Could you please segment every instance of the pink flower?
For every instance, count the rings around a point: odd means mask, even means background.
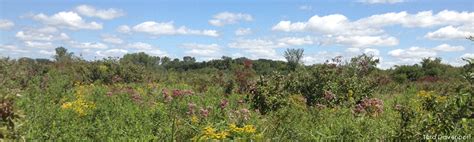
[[[195,113],[196,104],[192,103],[188,103],[188,110],[187,114],[190,115]]]
[[[223,109],[228,105],[228,101],[226,99],[222,99],[224,100],[221,100],[220,104],[220,108]]]
[[[162,89],[163,98],[165,99],[165,102],[170,102],[173,98],[169,95],[168,90],[164,89]]]
[[[202,108],[201,107],[200,112],[203,117],[208,117],[209,114],[209,110],[207,109]]]

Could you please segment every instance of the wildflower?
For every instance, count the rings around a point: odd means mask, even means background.
[[[188,112],[187,113],[188,115],[196,113],[195,112],[196,104],[192,103],[188,103]]]
[[[427,91],[421,90],[423,91],[419,91],[417,94],[417,96],[424,98],[431,98],[433,93],[433,91]]]
[[[63,103],[61,107],[62,109],[66,109],[71,108],[72,104],[71,102],[65,102],[67,103]]]
[[[174,90],[172,91],[173,95],[172,93],[173,97],[178,97],[182,95],[183,93],[179,90],[175,89],[177,90]]]
[[[201,107],[200,112],[203,117],[208,117],[209,114],[209,110],[207,109],[202,108]]]
[[[220,108],[223,109],[228,105],[228,101],[226,99],[222,99],[224,100],[221,100],[220,104]]]
[[[229,133],[225,131],[221,131],[223,132],[220,132],[214,135],[214,139],[223,139],[228,138],[226,137],[230,134]]]
[[[447,97],[445,96],[440,96],[436,97],[436,102],[439,103],[445,102],[447,99]]]
[[[244,108],[240,110],[240,113],[244,120],[248,120],[250,115],[250,111],[248,109]]]
[[[195,115],[194,114],[191,118],[191,122],[194,123],[198,123],[199,122],[199,118]]]
[[[234,124],[230,124],[229,127],[232,132],[240,133],[244,131],[244,129],[242,128],[240,128]]]
[[[256,128],[252,125],[246,125],[243,127],[244,131],[244,132],[249,133],[255,133],[256,132]]]
[[[204,129],[203,134],[206,135],[213,135],[215,133],[215,129],[210,126],[206,126]]]
[[[348,96],[351,97],[352,97],[354,93],[353,90],[349,90],[348,92]]]
[[[165,102],[170,102],[173,98],[168,94],[168,90],[164,89],[162,89],[163,98],[165,99]]]

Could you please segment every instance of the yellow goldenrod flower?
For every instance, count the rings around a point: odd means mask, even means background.
[[[191,118],[191,122],[194,123],[198,123],[199,122],[199,118],[195,115],[194,114]]]
[[[252,125],[246,125],[243,127],[244,131],[244,132],[249,133],[255,133],[256,132],[256,128]]]
[[[215,133],[215,129],[210,126],[206,126],[204,129],[203,133],[206,135],[211,135]]]
[[[61,107],[63,109],[67,109],[71,107],[72,105],[72,103],[68,102],[64,103],[63,103]]]

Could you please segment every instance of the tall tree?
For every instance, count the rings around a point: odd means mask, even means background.
[[[54,59],[58,62],[60,62],[72,59],[73,54],[72,52],[68,52],[66,48],[62,47],[58,47],[55,49],[56,55],[53,56]]]
[[[290,70],[294,71],[301,62],[301,60],[304,54],[304,49],[287,49],[284,54],[285,59],[287,60],[288,66],[290,69]]]

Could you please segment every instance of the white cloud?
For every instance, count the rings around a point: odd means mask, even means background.
[[[167,53],[163,51],[160,50],[159,47],[157,47],[153,45],[147,43],[141,42],[134,42],[132,43],[128,43],[125,47],[133,51],[134,52],[144,52],[150,55],[157,56],[167,56]]]
[[[80,14],[83,15],[90,17],[96,17],[107,20],[113,19],[125,15],[123,11],[118,9],[108,8],[110,9],[102,9],[104,10],[94,8],[94,7],[87,5],[79,5],[81,6],[77,6],[75,10]]]
[[[60,12],[55,14],[51,16],[48,16],[42,13],[33,16],[33,19],[36,20],[40,21],[45,24],[52,26],[57,26],[62,28],[66,28],[75,30],[80,29],[86,29],[95,30],[102,29],[102,25],[101,23],[93,22],[87,22],[82,19],[77,13],[73,12],[69,11],[71,12]]]
[[[244,52],[250,53],[251,58],[264,58],[273,59],[278,57],[278,55],[274,48],[278,48],[282,46],[280,45],[276,45],[278,44],[274,42],[269,40],[257,39],[250,39],[242,40],[240,39],[236,41],[228,44],[229,47],[234,48],[240,49],[244,50]]]
[[[399,44],[399,42],[397,38],[388,36],[360,36],[354,35],[356,36],[344,36],[330,37],[324,40],[322,44],[336,44],[347,45],[353,47],[358,47],[356,48],[364,47],[383,46],[394,46]]]
[[[139,52],[146,52],[146,53],[154,56],[158,56],[163,57],[163,56],[167,56],[169,55],[165,52],[158,49],[154,49],[152,50],[139,50]]]
[[[40,50],[39,53],[41,54],[48,55],[52,56],[56,54],[55,51],[54,51]]]
[[[30,51],[28,50],[21,49],[14,45],[10,45],[0,44],[0,51],[5,51],[19,53],[27,53]]]
[[[76,48],[89,49],[105,49],[109,47],[105,44],[98,42],[74,42],[73,40],[72,45],[72,46]]]
[[[383,14],[379,14],[360,19],[356,22],[362,25],[366,25],[380,27],[394,25],[398,24],[407,27],[427,27],[447,25],[457,25],[472,24],[474,21],[474,12],[468,12],[464,11],[462,12],[447,10],[443,10],[434,15],[432,11],[421,11],[415,14],[411,14],[404,11],[396,13],[392,12]]]
[[[109,43],[116,44],[121,44],[125,42],[120,38],[114,35],[110,35],[106,34],[101,36],[102,37],[102,41]]]
[[[252,33],[252,30],[249,28],[240,28],[235,31],[235,35],[240,36],[247,35]]]
[[[14,22],[13,22],[9,20],[4,19],[0,19],[0,29],[3,30],[9,29],[13,27],[15,25]]]
[[[25,43],[25,46],[35,48],[54,48],[54,46],[52,42],[42,42],[28,41],[23,42]]]
[[[223,26],[227,24],[234,24],[239,22],[240,21],[252,21],[253,19],[251,15],[250,14],[240,13],[222,12],[213,16],[213,19],[209,20],[209,24],[213,25],[214,26]]]
[[[117,28],[117,32],[124,33],[130,33],[131,32],[131,28],[129,26],[125,25],[122,25]]]
[[[426,48],[416,47],[411,47],[407,49],[396,49],[389,52],[387,53],[391,56],[401,59],[418,59],[430,57],[434,57],[438,54],[434,51]]]
[[[15,35],[15,37],[23,41],[51,41],[64,40],[68,40],[71,38],[65,33],[59,33],[57,29],[53,27],[43,27],[45,28],[34,29],[36,28],[27,29],[18,31]]]
[[[184,26],[177,28],[173,25],[173,22],[169,22],[159,23],[152,21],[148,21],[141,23],[133,27],[134,32],[141,32],[146,33],[157,36],[164,35],[199,35],[206,36],[217,37],[220,35],[214,30],[195,30],[189,29]]]
[[[123,49],[111,49],[107,50],[101,51],[96,51],[96,54],[101,57],[122,57],[123,55],[128,53],[128,51]]]
[[[254,39],[239,39],[234,42],[228,44],[228,46],[232,48],[241,49],[245,52],[250,53],[250,58],[265,58],[270,59],[283,60],[283,57],[277,53],[275,49],[293,46],[297,46],[313,44],[312,38],[308,37],[285,37],[278,39],[274,40]]]
[[[294,32],[311,32],[320,34],[333,35],[370,35],[379,34],[383,32],[383,30],[360,24],[349,21],[348,18],[343,15],[339,14],[334,14],[330,15],[324,16],[321,17],[317,15],[313,16],[309,20],[305,22],[301,22],[281,21],[271,28],[275,31]]]
[[[404,0],[360,0],[358,1],[362,3],[375,4],[383,4],[387,3],[391,4],[404,2]]]
[[[408,13],[404,11],[396,13],[394,12],[374,15],[353,21],[350,21],[346,16],[339,14],[334,14],[323,16],[314,15],[308,20],[303,22],[281,21],[272,27],[272,30],[276,31],[291,32],[310,32],[331,37],[336,36],[357,36],[361,37],[378,36],[369,38],[375,40],[385,33],[383,28],[387,26],[400,25],[406,27],[421,27],[421,28],[437,26],[448,26],[436,32],[428,33],[425,37],[432,38],[458,38],[465,35],[474,33],[474,29],[472,25],[474,22],[474,12],[468,12],[464,11],[460,12],[457,11],[443,10],[434,15],[432,11],[423,11],[413,14]],[[390,38],[389,42],[394,43],[395,39]],[[367,41],[356,41],[359,43],[363,43]],[[366,45],[364,43],[358,46]],[[460,26],[456,28],[452,26]]]
[[[309,65],[319,63],[323,63],[337,56],[341,56],[344,57],[342,53],[336,52],[320,51],[316,53],[307,53],[303,56],[302,61],[305,63],[303,64]]]
[[[474,53],[466,53],[462,55],[461,54],[461,58],[474,58]]]
[[[466,26],[458,27],[449,26],[448,26],[441,28],[433,32],[430,32],[425,35],[425,38],[432,39],[464,39],[469,36],[474,35],[474,27],[472,27],[470,29]],[[472,25],[474,26],[474,24]]]
[[[130,48],[142,50],[147,50],[155,48],[150,44],[141,42],[135,42],[133,43],[126,44],[128,45],[125,47]]]
[[[192,43],[188,43],[186,44],[182,44],[181,47],[189,49],[185,51],[186,56],[187,55],[198,56],[207,57],[211,57],[220,56],[221,54],[219,53],[221,48],[218,44],[202,44]]]
[[[442,44],[434,48],[433,49],[437,51],[449,52],[462,51],[465,49],[463,46],[454,46],[447,44]]]
[[[281,38],[277,40],[279,43],[279,45],[284,46],[295,46],[308,45],[313,44],[313,39],[311,37],[307,36],[308,37],[287,37]]]
[[[378,56],[380,55],[380,51],[378,49],[366,48],[365,50],[364,48],[364,53],[369,55]]]

